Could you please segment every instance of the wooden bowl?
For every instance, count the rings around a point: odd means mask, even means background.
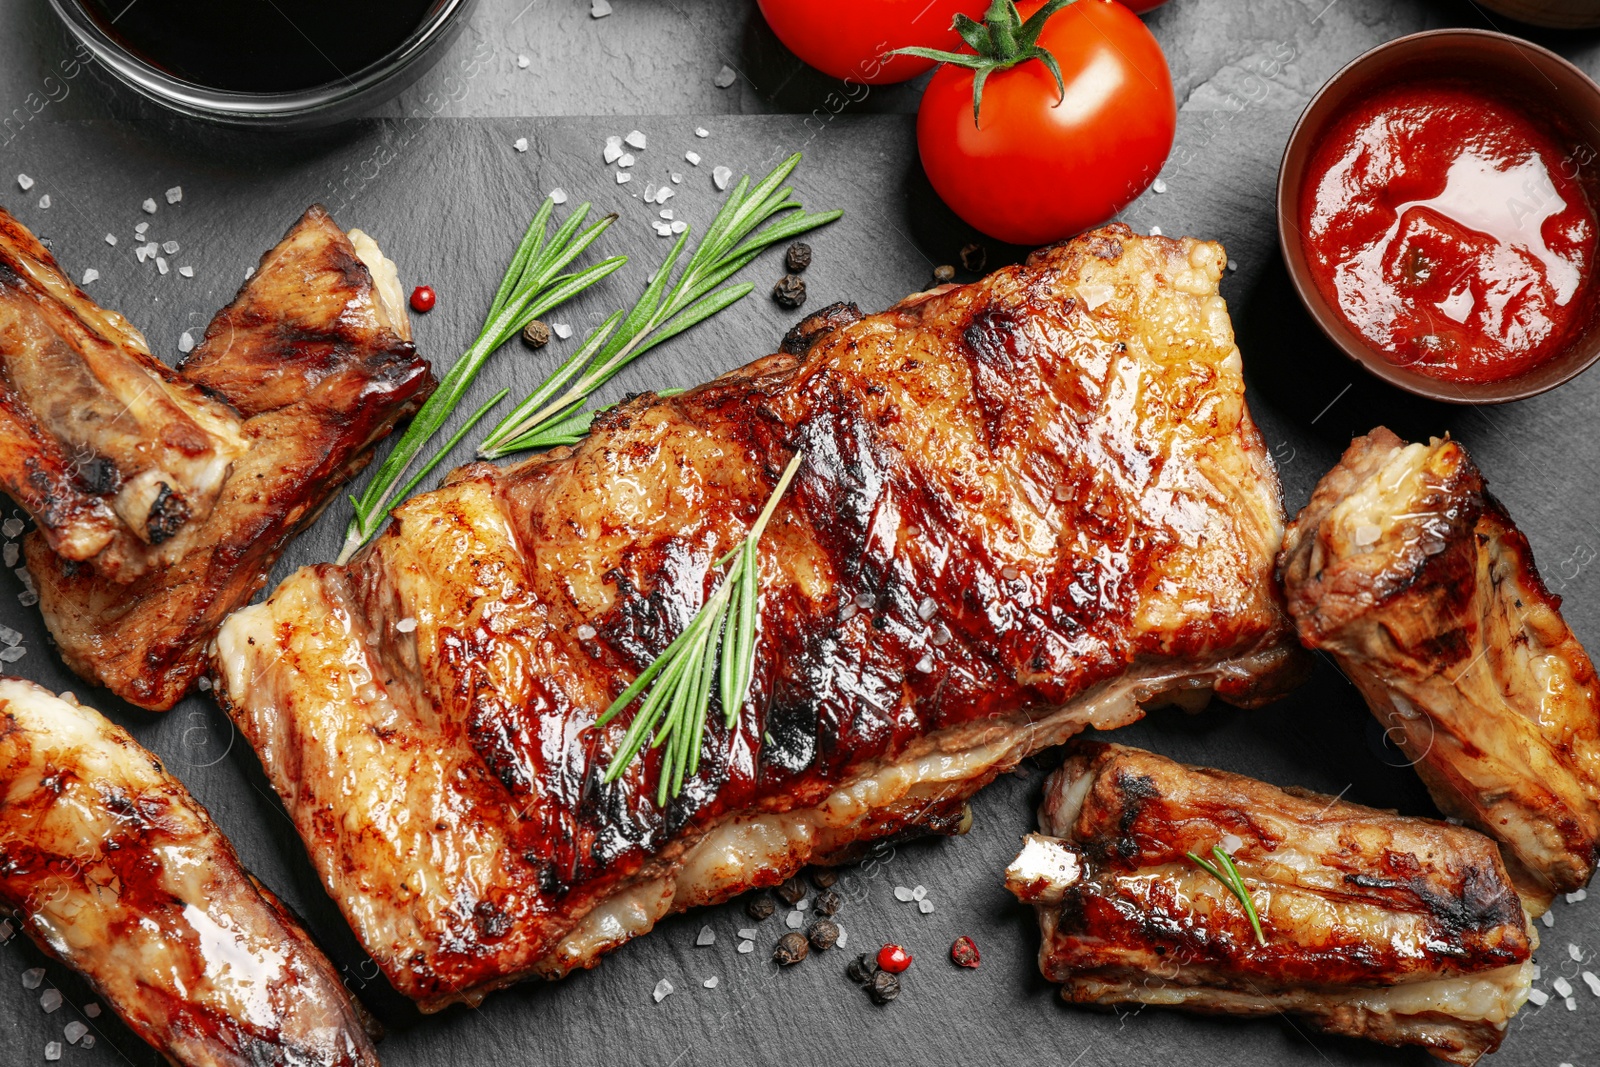
[[[1345,354],[1385,381],[1419,395],[1445,402],[1463,404],[1501,403],[1533,396],[1568,381],[1600,358],[1600,315],[1590,315],[1583,329],[1559,353],[1519,374],[1494,382],[1456,382],[1430,377],[1395,364],[1354,331],[1327,302],[1310,273],[1302,236],[1298,230],[1299,204],[1307,166],[1326,130],[1351,101],[1384,84],[1437,74],[1442,77],[1469,78],[1502,95],[1524,100],[1570,145],[1593,204],[1600,202],[1600,86],[1562,57],[1529,42],[1498,32],[1469,29],[1444,29],[1397,38],[1360,56],[1332,77],[1309,103],[1291,134],[1280,169],[1277,192],[1278,238],[1293,285],[1318,326]],[[1600,287],[1600,264],[1593,264],[1586,288]]]

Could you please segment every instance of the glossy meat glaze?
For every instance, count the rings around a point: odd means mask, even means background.
[[[434,384],[427,365],[415,351],[393,266],[359,230],[347,236],[320,207],[312,207],[262,260],[233,302],[215,316],[201,342],[170,375],[193,392],[224,400],[242,439],[210,512],[197,516],[163,546],[163,559],[131,581],[58,554],[43,528],[25,541],[27,563],[37,584],[42,612],[66,662],[79,675],[148,710],[167,710],[188,691],[201,671],[205,649],[223,618],[258,592],[283,548],[331,500],[339,486],[369,461],[373,444],[424,401]]]
[[[1006,875],[1009,889],[1038,908],[1043,934],[1039,965],[1047,979],[1064,984],[1063,998],[1083,1004],[1149,1003],[1211,1013],[1254,1015],[1290,1012],[1327,1031],[1399,1045],[1422,1045],[1441,1058],[1467,1064],[1499,1046],[1509,1019],[1527,998],[1536,936],[1492,841],[1473,831],[1432,820],[1403,817],[1304,791],[1282,789],[1234,774],[1187,766],[1148,752],[1116,745],[1082,743],[1047,783],[1039,827]],[[1189,851],[1208,859],[1219,844],[1235,858],[1267,941],[1260,946],[1242,905],[1223,884],[1188,858]]]
[[[365,1014],[346,990],[332,966],[273,896],[242,869],[232,847],[202,808],[156,758],[99,713],[26,681],[0,677],[0,904],[41,947],[81,973],[128,1026],[178,1067],[377,1067]]]
[[[303,568],[263,603],[234,614],[217,638],[218,692],[293,815],[328,889],[394,985],[430,1010],[533,974],[553,976],[587,964],[672,911],[777,882],[805,863],[843,859],[862,842],[907,831],[955,829],[970,794],[1028,753],[1084,729],[1137,719],[1141,704],[1218,694],[1243,705],[1268,700],[1297,679],[1300,653],[1270,581],[1283,521],[1276,476],[1245,406],[1238,352],[1217,286],[1226,257],[1217,244],[1139,236],[1113,225],[971,284],[919,294],[876,316],[831,307],[792,330],[782,351],[673,398],[638,397],[603,415],[587,439],[506,469],[473,464],[397,510],[391,528],[346,567]],[[762,541],[760,627],[751,695],[731,733],[714,706],[697,774],[664,809],[654,803],[659,754],[651,752],[610,787],[599,782],[629,718],[596,729],[595,718],[688,622],[719,580],[713,562],[741,540],[796,448],[806,457]]]
[[[1333,655],[1392,738],[1413,762],[1439,808],[1499,840],[1531,911],[1541,914],[1554,893],[1575,891],[1591,880],[1600,851],[1600,682],[1585,651],[1560,614],[1560,601],[1542,582],[1526,539],[1493,495],[1463,446],[1452,439],[1408,444],[1383,427],[1355,440],[1289,529],[1280,562],[1286,594],[1303,642]]]

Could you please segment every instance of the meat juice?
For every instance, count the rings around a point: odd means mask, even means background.
[[[402,44],[441,0],[152,0],[79,0],[101,28],[134,54],[174,77],[213,89],[260,93],[297,91],[348,79]]]

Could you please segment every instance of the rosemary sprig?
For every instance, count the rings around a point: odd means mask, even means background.
[[[717,288],[769,246],[787,240],[841,217],[841,210],[809,215],[791,196],[792,188],[781,185],[801,159],[797,152],[752,187],[746,174],[734,188],[675,282],[668,284],[691,235],[689,229],[680,235],[631,311],[614,313],[585,339],[582,345],[488,435],[478,451],[486,459],[545,445],[554,426],[569,419],[589,397],[631,362],[656,345],[688,329],[743,298],[755,288],[748,282]],[[758,227],[779,215],[785,216],[757,231]]]
[[[1189,859],[1199,866],[1229,889],[1242,905],[1254,930],[1258,943],[1264,947],[1267,943],[1258,916],[1247,888],[1240,873],[1231,856],[1218,845],[1214,845],[1211,851],[1216,860],[1215,865],[1190,851],[1186,853]]]
[[[547,199],[532,219],[511,260],[478,336],[445,376],[434,393],[422,407],[359,498],[351,497],[355,509],[338,562],[343,563],[381,526],[392,504],[403,498],[421,478],[412,478],[399,493],[395,489],[420,451],[449,418],[491,354],[531,322],[623,266],[627,257],[615,256],[573,273],[562,273],[617,217],[609,214],[583,229],[591,205],[583,203],[550,235],[548,229],[555,202]],[[442,452],[426,469],[438,462]]]
[[[657,793],[658,806],[680,793],[685,780],[697,772],[714,677],[728,730],[734,728],[747,695],[753,668],[758,613],[757,580],[759,539],[801,463],[804,453],[795,453],[743,542],[713,564],[717,568],[732,563],[722,582],[682,632],[597,719],[597,727],[606,725],[649,688],[604,776],[605,783],[615,782],[649,739],[650,748],[666,746]]]

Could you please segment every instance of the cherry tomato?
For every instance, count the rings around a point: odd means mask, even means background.
[[[882,946],[877,955],[877,964],[882,970],[896,974],[903,972],[911,965],[913,958],[903,947],[890,943]]]
[[[436,294],[430,286],[419,286],[414,289],[410,296],[409,302],[412,309],[419,313],[426,313],[432,310],[436,303]]]
[[[973,123],[973,71],[947,63],[933,77],[920,104],[917,134],[921,160],[933,188],[962,219],[988,235],[1011,243],[1037,245],[1064,239],[1108,220],[1149,187],[1172,149],[1177,108],[1169,70],[1158,42],[1135,14],[1115,0],[1078,0],[1050,17],[1037,42],[1057,58],[1066,91],[1063,99],[1047,66],[1035,58],[990,74],[984,87],[979,126]],[[1041,5],[1033,2],[1018,5],[1024,20]]]
[[[888,50],[915,45],[950,51],[962,45],[959,36],[950,28],[957,12],[979,19],[988,6],[985,0],[758,0],[761,11],[778,38],[803,61],[833,77],[868,84],[888,84],[908,80],[933,67],[934,61],[910,56],[879,58]]]

